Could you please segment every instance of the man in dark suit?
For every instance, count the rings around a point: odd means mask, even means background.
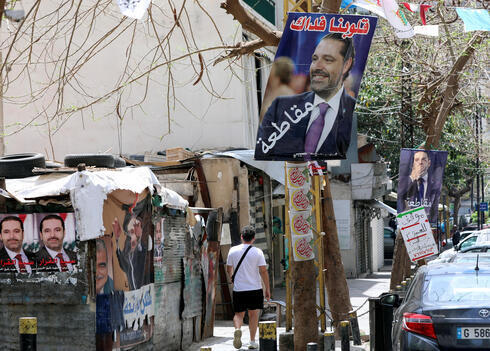
[[[63,219],[57,215],[48,215],[40,221],[40,237],[43,243],[43,247],[36,253],[36,266],[39,271],[47,271],[72,272],[77,262],[77,254],[70,250],[65,250],[63,247],[63,242],[65,234],[65,225]]]
[[[116,239],[116,252],[119,264],[121,268],[126,274],[129,286],[129,290],[135,290],[150,282],[145,271],[145,266],[147,251],[147,246],[142,239],[143,230],[142,227],[142,219],[134,215],[128,221],[126,226],[124,247],[122,252],[119,247],[119,240],[122,230],[117,218],[113,221],[113,232]]]
[[[0,250],[0,272],[9,272],[26,273],[30,274],[34,269],[34,254],[23,250],[22,246],[24,233],[23,222],[18,216],[6,216],[0,223],[0,239],[2,240],[3,246]]]
[[[321,39],[313,54],[310,69],[311,92],[290,96],[281,96],[275,99],[265,115],[258,132],[257,142],[255,152],[255,159],[262,160],[289,160],[293,161],[315,159],[323,160],[330,159],[344,159],[349,145],[352,126],[352,116],[355,104],[355,99],[348,95],[343,85],[353,65],[355,53],[352,38],[342,38],[341,33],[330,33]]]
[[[414,208],[422,206],[426,207],[426,212],[430,222],[435,223],[437,215],[438,205],[437,197],[440,191],[439,190],[437,182],[431,177],[431,173],[429,170],[431,163],[428,152],[422,150],[414,153],[412,168],[408,184],[407,189],[398,200],[402,202],[401,206],[405,211]]]

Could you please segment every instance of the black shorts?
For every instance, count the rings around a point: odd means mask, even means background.
[[[234,312],[243,312],[247,310],[263,309],[263,304],[264,300],[263,293],[263,289],[258,290],[244,291],[233,291],[233,306]]]

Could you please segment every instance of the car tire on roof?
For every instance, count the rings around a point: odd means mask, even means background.
[[[116,156],[114,158],[114,167],[117,168],[125,167],[126,166],[126,162],[122,157]]]
[[[36,167],[41,168],[45,168],[45,159],[44,155],[37,153],[21,153],[19,154],[15,154],[7,155],[0,157],[0,177],[11,178],[23,178],[33,176],[32,170]]]
[[[110,168],[114,168],[114,162],[115,164],[114,156],[109,154],[67,154],[64,159],[64,163],[66,167],[76,167],[80,164],[84,163],[87,166],[103,167]]]

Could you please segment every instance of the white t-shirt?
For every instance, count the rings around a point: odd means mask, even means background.
[[[245,291],[262,289],[261,278],[259,271],[259,266],[266,266],[264,255],[261,249],[252,246],[243,260],[235,276],[233,291]],[[237,265],[246,249],[251,245],[249,244],[241,244],[231,248],[228,254],[227,265],[233,266],[234,273]]]

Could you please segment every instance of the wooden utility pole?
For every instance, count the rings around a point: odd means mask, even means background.
[[[287,290],[287,304],[290,305],[293,301],[294,321],[294,351],[305,351],[309,342],[317,342],[318,336],[318,325],[316,305],[316,277],[314,260],[298,261],[294,261],[294,250],[290,226],[289,213],[289,202],[291,190],[288,185],[288,167],[285,163],[285,195],[287,200],[286,217],[286,221],[285,225],[289,248],[289,260],[290,278],[292,282],[292,292]],[[289,306],[286,326],[286,330],[290,330],[291,310]],[[303,167],[299,163],[298,167]],[[286,283],[289,284],[289,278]]]
[[[294,351],[305,351],[309,342],[317,342],[319,332],[316,307],[316,276],[314,263],[313,259],[308,261],[294,261],[292,267],[294,306]]]
[[[325,234],[323,238],[324,258],[324,263],[326,268],[325,275],[325,282],[328,298],[328,303],[335,328],[339,326],[340,321],[348,319],[348,314],[352,309],[349,292],[341,256],[332,198],[328,174],[324,175],[325,185],[323,192],[322,205],[322,222]]]

